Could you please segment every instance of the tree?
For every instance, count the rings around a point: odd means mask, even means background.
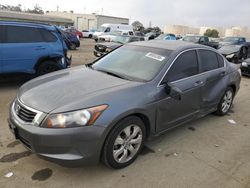
[[[0,3],[0,10],[4,10],[11,11],[21,12],[22,11],[21,6],[21,4],[16,5],[18,6],[5,5],[1,5]]]
[[[144,30],[144,27],[142,23],[138,21],[134,21],[132,24],[134,30],[136,31],[140,31]]]
[[[219,36],[219,32],[215,29],[207,29],[205,33],[204,34],[205,36],[214,38],[218,38]]]
[[[44,13],[43,9],[38,5],[40,4],[36,4],[33,9],[29,9],[26,11],[25,12],[29,13],[40,14],[44,14]]]

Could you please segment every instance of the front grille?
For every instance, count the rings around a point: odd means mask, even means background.
[[[17,116],[22,120],[25,122],[29,123],[33,122],[34,119],[37,113],[34,112],[21,105],[18,102],[15,107],[15,111]]]

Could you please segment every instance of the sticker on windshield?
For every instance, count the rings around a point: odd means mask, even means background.
[[[150,52],[145,55],[145,56],[156,60],[159,61],[163,61],[165,58],[166,57],[153,53]]]

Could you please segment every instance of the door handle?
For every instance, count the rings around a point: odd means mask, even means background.
[[[203,84],[205,82],[201,81],[198,81],[194,83],[194,86],[197,87]]]

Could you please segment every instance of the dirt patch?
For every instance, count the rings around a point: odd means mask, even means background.
[[[31,180],[44,181],[48,179],[52,176],[53,172],[50,168],[45,168],[47,169],[42,169],[38,171],[37,171],[33,174],[31,178],[33,179]]]
[[[7,145],[8,148],[12,148],[19,144],[20,144],[20,142],[16,140],[17,141],[12,142]]]
[[[16,153],[11,153],[3,156],[0,160],[0,162],[4,163],[5,162],[13,162],[21,158],[27,157],[31,155],[32,153],[29,151],[24,151],[26,152]]]

